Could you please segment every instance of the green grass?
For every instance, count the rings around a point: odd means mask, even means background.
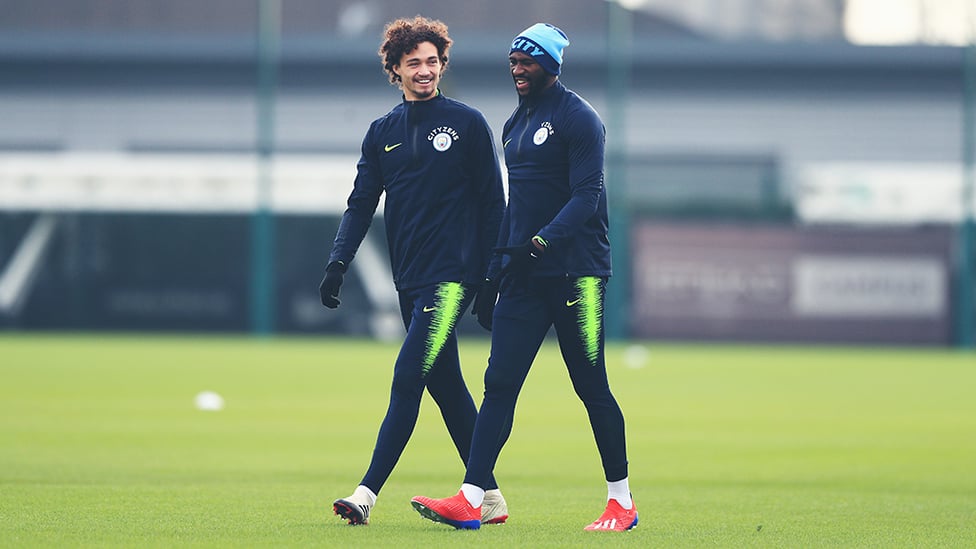
[[[418,426],[367,527],[347,527],[331,514],[331,500],[348,495],[364,473],[386,405],[396,345],[353,340],[24,335],[0,333],[0,547],[124,546],[129,547],[448,547],[457,546],[594,547],[608,544],[651,547],[974,547],[976,537],[976,357],[945,350],[653,345],[643,366],[627,365],[624,345],[609,348],[611,383],[627,419],[631,485],[640,511],[640,527],[626,534],[584,533],[582,527],[601,513],[606,490],[592,434],[554,346],[547,344],[533,368],[518,406],[515,429],[496,470],[512,514],[509,524],[466,533],[421,519],[407,503],[417,493],[441,498],[455,493],[464,474],[435,407],[426,396]],[[467,378],[478,401],[487,348],[485,340],[462,341]],[[200,412],[192,406],[195,393],[216,390],[227,399],[223,412]]]

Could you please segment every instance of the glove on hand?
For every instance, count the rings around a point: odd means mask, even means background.
[[[525,276],[531,273],[538,261],[545,251],[548,245],[540,236],[535,236],[524,244],[513,246],[495,248],[493,252],[505,255],[509,255],[510,259],[508,263],[502,270],[498,278],[500,279],[504,276],[510,274],[516,276]]]
[[[346,271],[346,265],[340,261],[333,261],[327,266],[325,275],[319,286],[320,297],[323,305],[328,308],[333,309],[337,308],[341,302],[338,298],[344,275]]]
[[[492,330],[493,313],[498,295],[499,287],[498,283],[490,279],[485,280],[475,297],[472,309],[472,315],[477,316],[477,320],[480,325],[488,331]]]

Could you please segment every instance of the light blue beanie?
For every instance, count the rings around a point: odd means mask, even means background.
[[[531,55],[549,74],[558,75],[560,71],[563,49],[570,44],[568,38],[564,32],[553,25],[542,23],[536,23],[525,30],[514,39],[509,53],[517,51]]]

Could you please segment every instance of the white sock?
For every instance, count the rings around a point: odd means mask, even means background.
[[[485,494],[485,490],[472,484],[465,483],[461,486],[460,490],[464,495],[466,499],[472,507],[477,508],[481,507]]]
[[[625,509],[630,509],[633,507],[633,503],[629,487],[628,477],[625,477],[624,479],[607,483],[608,487],[608,502],[610,499],[614,499]]]
[[[377,495],[364,485],[359,485],[355,490],[353,495],[356,496],[365,497],[368,501],[370,506],[374,506],[377,499]]]

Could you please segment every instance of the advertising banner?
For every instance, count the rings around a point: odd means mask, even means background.
[[[729,340],[917,344],[949,344],[951,335],[951,231],[947,228],[896,229],[771,227],[754,227],[739,225],[686,225],[641,221],[634,225],[632,333],[638,337],[669,339],[722,339]]]

